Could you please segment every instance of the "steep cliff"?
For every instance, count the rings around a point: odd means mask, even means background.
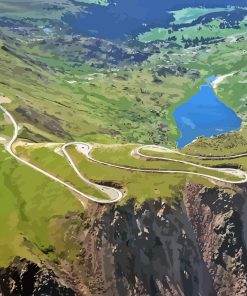
[[[35,264],[24,259],[16,258],[9,267],[5,269],[0,269],[0,295],[7,296],[27,296],[32,295],[39,296],[37,295],[43,296],[47,295],[52,296],[74,296],[76,295],[74,291],[63,284],[60,281],[55,275],[53,271],[48,269],[44,267],[42,268]]]
[[[86,215],[82,216],[68,216],[64,221],[68,226],[64,238],[74,237],[74,243],[80,246],[80,251],[75,262],[69,265],[64,257],[59,266],[63,271],[63,276],[74,290],[76,295],[117,295],[122,296],[169,295],[173,296],[182,295],[188,296],[233,295],[241,296],[247,294],[247,261],[246,236],[247,217],[246,188],[242,187],[225,188],[223,187],[207,188],[197,184],[188,183],[183,191],[183,199],[173,205],[169,205],[163,200],[150,200],[140,205],[136,204],[134,200],[128,202],[124,205],[103,206],[91,204]],[[50,294],[54,295],[66,295],[64,294]]]

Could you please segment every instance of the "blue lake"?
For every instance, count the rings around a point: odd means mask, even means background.
[[[177,148],[182,148],[200,136],[210,137],[241,129],[242,121],[233,110],[224,104],[218,99],[211,86],[209,84],[200,86],[200,91],[193,96],[188,101],[181,105],[175,110],[174,115],[181,137],[177,141]],[[214,76],[207,78],[206,82],[210,83],[214,80]]]

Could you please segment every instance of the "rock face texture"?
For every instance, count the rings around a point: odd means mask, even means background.
[[[7,296],[47,296],[74,296],[76,295],[73,290],[61,284],[52,271],[45,268],[40,268],[39,266],[24,259],[16,258],[12,264],[6,269],[1,269],[0,274],[0,295]]]
[[[75,237],[76,242],[80,247],[80,251],[74,263],[62,262],[61,269],[69,265],[71,277],[67,276],[67,280],[76,292],[61,286],[51,271],[42,271],[35,265],[22,261],[21,269],[15,265],[1,272],[1,279],[0,286],[7,291],[5,295],[55,295],[150,296],[156,296],[161,295],[168,296],[229,296],[242,296],[247,295],[247,251],[246,247],[247,237],[247,216],[246,187],[226,188],[218,186],[214,188],[207,188],[197,184],[188,183],[183,191],[183,199],[170,206],[163,200],[149,200],[138,206],[133,199],[124,205],[115,205],[107,206],[93,205],[89,207],[86,215],[67,217],[72,226],[67,229],[66,237]],[[26,294],[21,294],[29,273],[26,265],[31,267],[31,290],[27,290]],[[37,287],[45,290],[44,294],[39,294]],[[75,232],[75,225],[79,226]]]
[[[98,207],[96,217],[83,222],[87,235],[83,239],[83,264],[86,268],[87,285],[92,295],[183,295],[187,296],[232,295],[247,295],[247,281],[246,218],[246,188],[223,189],[219,187],[209,188],[189,183],[183,191],[183,200],[172,206],[167,205],[165,201],[148,201],[137,207],[134,201],[123,206],[103,207]]]
[[[218,295],[247,295],[247,262],[246,235],[247,231],[246,224],[246,200],[247,198],[246,189],[240,189],[234,195],[230,195],[220,190],[200,188],[199,186],[188,185],[184,196],[184,200],[187,214],[195,234],[203,259],[206,263],[212,279],[214,288]]]
[[[195,236],[185,214],[175,210],[160,201],[150,201],[137,208],[131,203],[124,207],[104,208],[101,218],[90,222],[89,227],[88,239],[84,245],[85,262],[89,281],[88,285],[93,295],[181,295],[182,290],[188,296],[203,294],[210,295],[210,291],[214,291],[211,279],[205,264],[202,259]]]

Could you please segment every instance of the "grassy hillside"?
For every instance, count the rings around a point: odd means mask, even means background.
[[[16,145],[15,149],[18,156],[29,161],[29,162],[50,173],[54,176],[67,183],[71,185],[82,192],[86,194],[94,196],[100,199],[108,199],[107,195],[101,192],[90,186],[80,179],[79,177],[68,163],[66,159],[61,155],[55,152],[56,148],[60,148],[61,145],[49,146],[43,146],[38,144],[30,145],[21,145],[22,144]]]
[[[61,22],[61,17],[67,10],[75,14],[74,8],[81,8],[76,3],[65,0],[59,2],[60,9],[50,6],[51,15],[54,11],[61,13],[56,18],[56,23],[46,24],[47,19],[39,16],[35,21],[30,11],[36,13],[44,10],[49,1],[33,1],[28,9],[25,1],[15,4],[14,1],[1,3],[3,7],[0,12],[6,13],[13,9],[18,15],[7,16],[12,20],[4,24],[2,29],[4,33],[1,37],[0,60],[1,71],[0,76],[0,93],[9,96],[12,100],[11,110],[18,122],[23,123],[21,138],[37,142],[79,140],[103,143],[156,143],[174,147],[179,134],[174,121],[173,112],[176,107],[194,94],[207,76],[228,74],[234,72],[233,76],[229,77],[215,89],[220,99],[236,111],[244,121],[246,116],[245,95],[245,71],[246,57],[244,53],[246,39],[242,34],[245,29],[246,18],[242,20],[237,27],[218,28],[223,20],[218,19],[200,24],[188,24],[184,27],[175,27],[170,33],[169,29],[165,29],[168,38],[174,35],[177,39],[162,43],[142,44],[133,40],[129,43],[104,41],[94,38],[74,37],[66,34],[66,29]],[[194,40],[198,37],[209,37],[219,31],[222,36],[232,38],[233,33],[237,39],[210,45],[190,47],[185,51],[181,51],[182,38]],[[173,12],[177,21],[182,22],[192,14],[194,18],[219,11],[197,8]],[[44,33],[43,29],[47,26],[53,33]],[[27,28],[23,31],[15,30],[14,26]],[[29,19],[25,18],[22,9],[30,15]],[[232,14],[233,8],[227,8]],[[11,35],[14,39],[6,37]]]
[[[39,20],[40,19],[56,20],[60,20],[64,13],[68,12],[75,13],[80,11],[80,7],[76,5],[76,1],[74,2],[67,0],[62,0],[54,2],[53,0],[38,0],[30,1],[22,0],[18,1],[10,0],[3,0],[0,4],[0,17],[6,17],[16,19],[21,19],[26,18]],[[80,1],[77,2],[80,3]]]
[[[95,69],[95,71],[76,68],[76,72],[68,68],[63,70],[58,66],[56,57],[50,56],[48,65],[44,64],[44,55],[42,59],[42,64],[40,64],[40,56],[28,55],[20,48],[17,54],[15,45],[10,41],[12,46],[2,45],[0,52],[1,59],[0,64],[2,70],[0,74],[1,88],[1,94],[6,95],[13,100],[10,109],[18,122],[23,123],[24,127],[22,137],[36,141],[37,137],[41,139],[55,141],[74,139],[97,141],[120,142],[169,142],[169,137],[176,138],[176,133],[172,119],[172,114],[163,109],[192,94],[196,84],[189,77],[182,77],[178,78],[174,75],[162,78],[159,82],[153,82],[154,77],[151,71],[139,67],[127,70],[123,68],[114,70],[110,72]],[[51,65],[51,58],[55,64]]]
[[[41,260],[48,257],[52,260],[56,259],[56,247],[60,246],[54,242],[50,232],[55,230],[57,226],[53,221],[56,217],[62,217],[69,212],[83,212],[83,208],[74,195],[60,185],[48,179],[32,169],[18,163],[14,160],[0,146],[0,160],[1,164],[0,169],[1,203],[0,212],[0,218],[1,228],[0,233],[1,237],[0,246],[0,266],[7,266],[12,259],[17,255],[39,262]]]
[[[0,74],[1,87],[0,94],[9,96],[13,101],[10,107],[17,121],[23,124],[22,137],[32,141],[47,141],[64,142],[70,140],[79,140],[106,143],[157,143],[173,146],[178,135],[173,116],[173,112],[177,106],[193,95],[207,76],[234,73],[217,86],[215,90],[222,101],[231,107],[245,120],[246,108],[245,103],[245,71],[246,57],[244,53],[246,39],[233,43],[221,43],[217,46],[212,45],[207,48],[207,55],[202,47],[195,50],[188,49],[181,54],[178,49],[170,50],[161,48],[159,53],[153,55],[141,65],[128,68],[120,67],[109,70],[87,67],[73,67],[69,65],[65,58],[61,59],[51,52],[42,52],[38,49],[32,48],[27,54],[27,47],[21,44],[18,51],[13,41],[3,42],[0,51],[0,64],[2,70]]]

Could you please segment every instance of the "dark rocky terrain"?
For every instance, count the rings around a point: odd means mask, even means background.
[[[7,296],[27,296],[32,295],[39,296],[43,296],[47,295],[52,296],[72,296],[76,295],[72,289],[67,287],[58,280],[53,271],[44,267],[42,268],[35,264],[24,259],[21,259],[17,257],[9,267],[5,269],[0,269],[0,295]]]
[[[109,41],[97,38],[86,38],[79,36],[67,36],[64,38],[61,37],[53,41],[41,41],[40,43],[41,49],[48,52],[55,48],[57,49],[56,54],[65,59],[67,58],[69,62],[75,66],[79,66],[82,64],[87,64],[94,67],[98,68],[102,68],[115,65],[127,65],[135,63],[139,63],[145,61],[152,53],[152,49],[146,48],[145,51],[140,48],[140,44],[136,41],[131,47],[126,44],[115,44]]]
[[[227,296],[233,295],[242,296],[247,295],[247,271],[246,226],[246,187],[227,188],[223,186],[212,188],[208,188],[188,182],[183,193],[183,200],[175,205],[170,207],[165,201],[147,201],[138,207],[132,200],[125,205],[105,206],[91,205],[85,215],[79,216],[70,216],[66,218],[71,226],[65,235],[72,237],[72,231],[75,238],[75,242],[81,246],[77,259],[72,265],[63,261],[60,266],[64,270],[58,274],[74,291],[61,285],[52,271],[23,260],[15,262],[8,268],[1,271],[1,287],[3,295],[117,295],[171,295],[200,296],[218,295]],[[75,234],[74,224],[78,226]]]

